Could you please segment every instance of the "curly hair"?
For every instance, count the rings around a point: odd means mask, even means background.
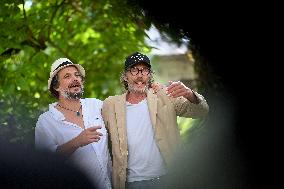
[[[49,90],[52,95],[57,99],[59,99],[59,92],[54,89],[57,89],[59,87],[58,74],[56,74],[52,79],[50,88]]]

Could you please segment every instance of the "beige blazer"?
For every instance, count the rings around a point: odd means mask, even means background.
[[[180,141],[179,131],[177,124],[177,116],[196,118],[205,116],[208,112],[209,108],[207,103],[203,96],[194,91],[199,100],[199,104],[194,104],[182,97],[175,98],[171,98],[166,95],[165,91],[161,90],[156,94],[150,89],[147,94],[147,102],[156,141],[160,151],[167,166],[171,161]],[[112,153],[112,161],[113,165],[112,180],[114,189],[125,189],[126,174],[128,155],[126,128],[126,92],[125,94],[108,97],[104,102],[102,112],[105,124],[109,134],[111,143],[110,146]]]

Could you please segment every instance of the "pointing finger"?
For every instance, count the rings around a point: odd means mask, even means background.
[[[94,126],[89,128],[86,130],[92,131],[96,131],[97,129],[101,129],[103,127],[101,126]]]

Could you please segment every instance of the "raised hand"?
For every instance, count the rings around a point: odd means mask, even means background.
[[[182,82],[178,81],[177,82],[169,81],[169,86],[167,88],[167,94],[171,97],[176,98],[182,96],[186,98],[190,101],[194,103],[198,103],[198,100],[194,93],[193,93],[191,89],[184,85]]]
[[[161,84],[156,82],[152,84],[151,87],[153,89],[154,93],[156,93],[160,90],[164,88],[164,87],[166,87]]]

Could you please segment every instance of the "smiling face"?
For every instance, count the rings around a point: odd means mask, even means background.
[[[59,85],[57,89],[55,89],[59,92],[60,96],[63,96],[64,98],[71,99],[80,99],[83,94],[83,84],[82,77],[80,73],[75,66],[69,66],[64,68],[58,72],[58,77]]]
[[[144,63],[138,63],[132,67],[126,72],[124,80],[128,83],[128,90],[129,92],[138,93],[144,93],[148,90],[149,86],[150,76],[150,70],[148,66]]]

